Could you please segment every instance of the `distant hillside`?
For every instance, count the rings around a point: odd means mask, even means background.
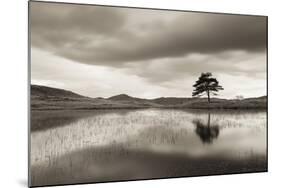
[[[185,98],[169,97],[160,97],[162,98],[158,98],[151,100],[154,102],[161,105],[179,105],[189,102],[191,100],[195,100],[197,99],[189,98]]]
[[[119,95],[113,96],[108,98],[109,100],[122,101],[126,100],[127,101],[140,100],[137,98],[135,98],[125,94],[121,94]]]
[[[141,108],[153,106],[150,104],[146,104],[146,102],[137,102],[133,100],[124,99],[123,101],[120,101],[112,99],[105,99],[100,97],[96,98],[92,98],[80,95],[75,93],[71,91],[43,86],[31,85],[31,110],[52,110],[75,109],[85,109],[83,110],[92,109],[103,109],[126,108]]]
[[[36,97],[63,97],[68,98],[66,97],[73,98],[84,98],[84,96],[77,94],[73,92],[61,89],[54,88],[43,86],[35,85],[31,85],[31,96]]]
[[[108,98],[108,100],[121,102],[121,103],[134,106],[147,107],[160,107],[162,106],[158,104],[153,102],[152,100],[139,98],[132,97],[128,95],[124,94],[120,94],[120,95],[113,96]]]
[[[267,96],[265,96],[254,98],[249,98],[238,100],[233,99],[231,100],[215,98],[211,98],[211,103],[208,103],[207,98],[186,98],[168,97],[164,97],[153,99],[147,99],[137,98],[124,94],[114,96],[107,98],[97,97],[99,98],[92,98],[83,96],[70,91],[54,88],[44,86],[32,85],[31,88],[31,109],[34,110],[76,109],[115,109],[124,108],[128,109],[135,108],[180,108],[203,109],[267,109]]]

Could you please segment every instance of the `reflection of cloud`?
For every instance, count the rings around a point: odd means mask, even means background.
[[[262,156],[252,156],[252,158],[235,160],[222,155],[205,157],[193,157],[186,155],[177,154],[170,152],[163,153],[159,152],[126,148],[120,145],[107,145],[109,146],[97,147],[93,147],[81,149],[50,160],[49,164],[35,165],[31,167],[32,183],[33,186],[37,186],[59,184],[68,184],[94,182],[118,181],[127,180],[145,179],[190,176],[209,175],[216,174],[235,173],[250,172],[265,171],[267,167],[266,158]]]
[[[192,119],[196,117],[206,117],[206,111],[190,113],[182,110],[151,110],[143,110],[123,111],[123,113],[116,113],[112,110],[91,112],[80,112],[75,115],[84,118],[78,121],[74,120],[71,125],[31,133],[32,154],[31,162],[32,182],[37,185],[57,183],[73,183],[93,181],[105,181],[127,179],[161,177],[185,175],[187,176],[219,173],[242,172],[266,169],[266,113],[224,112],[214,112],[213,121],[224,127],[220,140],[213,145],[203,146],[193,130]],[[67,115],[66,112],[53,112],[58,114],[52,123],[65,120],[57,117]],[[259,135],[255,132],[258,127],[263,131]],[[234,126],[238,121],[243,126]],[[74,115],[68,112],[68,116]],[[94,116],[88,117],[89,113]],[[36,116],[43,118],[45,116]]]

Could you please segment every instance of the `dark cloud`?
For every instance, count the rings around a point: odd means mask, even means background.
[[[127,62],[134,62],[139,61],[173,57],[182,57],[192,53],[215,53],[232,50],[243,50],[252,52],[263,51],[266,47],[266,18],[262,17],[199,13],[167,11],[158,11],[139,9],[132,9],[104,7],[32,2],[31,5],[31,19],[32,45],[50,51],[56,55],[82,63],[91,64],[99,64],[111,66],[119,66]]]
[[[117,33],[121,29],[125,22],[126,17],[120,12],[111,10],[107,8],[78,5],[73,5],[50,3],[31,2],[30,12],[31,32],[31,45],[48,50],[59,55],[64,56],[64,50],[67,50],[81,53],[85,50],[91,49],[95,44],[114,37],[114,33]],[[69,58],[67,54],[65,58]]]
[[[226,89],[220,93],[225,97],[232,97],[238,94],[242,94],[246,96],[260,96],[266,94],[266,17],[262,17],[171,11],[119,8],[96,6],[74,5],[67,4],[31,2],[30,12],[31,24],[31,43],[32,51],[31,60],[32,68],[31,75],[33,83],[58,87],[74,91],[88,96],[99,97],[107,97],[121,93],[126,93],[134,96],[148,98],[163,96],[189,96],[192,92],[192,85],[202,72],[212,72]]]
[[[174,80],[185,79],[189,78],[193,79],[199,75],[203,72],[211,72],[215,74],[227,74],[233,76],[245,76],[255,78],[264,78],[265,74],[266,64],[266,57],[264,53],[260,52],[236,51],[228,51],[219,53],[205,54],[193,53],[183,57],[173,58],[168,58],[152,60],[140,63],[127,64],[125,69],[128,73],[137,75],[153,83],[158,84],[169,82]]]

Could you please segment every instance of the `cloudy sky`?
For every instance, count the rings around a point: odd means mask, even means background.
[[[254,97],[266,95],[266,17],[260,17],[186,12],[120,8],[50,3],[31,2],[30,7],[31,55],[31,83],[35,84],[67,89],[83,95],[94,97],[107,97],[123,93],[136,97],[151,98],[168,96],[179,97],[190,97],[193,90],[192,86],[202,72],[212,72],[225,90],[220,92],[219,97],[224,98],[233,98],[238,95],[246,97]]]

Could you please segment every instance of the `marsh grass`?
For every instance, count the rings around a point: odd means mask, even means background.
[[[107,181],[127,179],[155,178],[163,177],[204,175],[209,173],[214,174],[232,172],[239,172],[262,171],[266,169],[266,112],[224,112],[189,111],[168,109],[164,110],[156,109],[146,109],[144,110],[117,110],[75,111],[60,111],[36,112],[32,121],[33,128],[31,134],[31,157],[32,181],[34,185],[46,184],[69,183],[88,181]],[[196,132],[196,125],[193,121],[200,121],[202,126],[210,122],[210,126],[217,126],[219,131],[218,138],[210,144],[204,144]],[[209,113],[211,117],[208,122]]]

